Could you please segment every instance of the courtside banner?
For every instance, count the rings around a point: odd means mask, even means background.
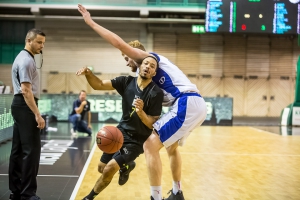
[[[300,126],[300,107],[293,107],[292,123],[293,126]]]
[[[88,95],[86,99],[90,102],[92,117],[92,122],[98,122],[117,123],[121,119],[122,113],[122,99],[120,95]],[[48,115],[50,120],[54,119],[58,121],[68,121],[69,114],[71,113],[73,102],[78,98],[78,94],[42,94],[38,103],[38,107],[42,115]],[[233,99],[231,98],[204,97],[207,107],[207,116],[204,125],[232,125],[233,113]],[[10,108],[13,97],[11,94],[5,94],[0,97],[0,142],[12,137],[12,131],[13,121]],[[169,108],[164,106],[163,109],[162,114],[168,112]]]
[[[120,95],[88,95],[87,99],[90,103],[90,108],[92,115],[92,121],[103,122],[117,122],[121,119],[122,113],[122,99]],[[39,103],[39,108],[41,113],[56,117],[58,121],[67,121],[72,109],[73,102],[79,97],[75,94],[70,95],[62,94],[42,94]],[[233,105],[233,98],[222,98],[204,97],[207,107],[207,113],[206,122],[210,125],[232,125]],[[168,112],[169,108],[164,106],[162,114]]]

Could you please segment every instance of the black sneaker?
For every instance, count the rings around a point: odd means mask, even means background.
[[[129,177],[129,173],[134,169],[136,165],[134,161],[130,162],[126,165],[126,166],[119,170],[120,175],[119,178],[119,182],[118,180],[119,185],[123,185],[128,181]]]
[[[185,200],[183,194],[181,190],[178,191],[176,195],[174,194],[172,188],[168,193],[168,194],[171,193],[171,195],[167,198],[164,200]]]
[[[13,193],[11,193],[9,197],[9,200],[20,200],[20,195],[17,195]]]

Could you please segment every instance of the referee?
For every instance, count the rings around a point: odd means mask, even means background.
[[[11,107],[12,114],[14,121],[12,146],[9,164],[9,188],[11,191],[10,199],[15,200],[39,200],[40,198],[36,196],[37,186],[37,182],[36,177],[38,173],[41,148],[40,134],[40,130],[45,127],[45,122],[38,109],[37,102],[40,96],[39,81],[39,76],[34,58],[34,54],[41,54],[45,41],[45,35],[42,31],[35,29],[28,30],[25,40],[25,48],[16,57],[12,66],[12,79],[14,91],[14,96]]]

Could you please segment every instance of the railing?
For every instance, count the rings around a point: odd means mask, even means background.
[[[103,5],[110,6],[108,5],[121,6],[151,6],[168,7],[172,6],[173,7],[199,7],[204,8],[206,4],[206,0],[0,0],[0,5],[1,3],[5,3],[16,4],[14,3],[23,4],[59,4],[63,5],[70,4],[76,4],[80,3],[84,5]]]

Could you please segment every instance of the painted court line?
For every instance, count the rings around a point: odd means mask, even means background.
[[[82,182],[87,170],[90,163],[95,150],[97,146],[96,142],[95,142],[87,160],[83,169],[78,180],[74,189],[70,198],[70,200],[74,200],[77,194],[79,188]]]
[[[274,135],[277,135],[273,133],[268,131],[262,130],[257,128],[251,127],[248,128],[253,129],[259,132],[262,132]]]

